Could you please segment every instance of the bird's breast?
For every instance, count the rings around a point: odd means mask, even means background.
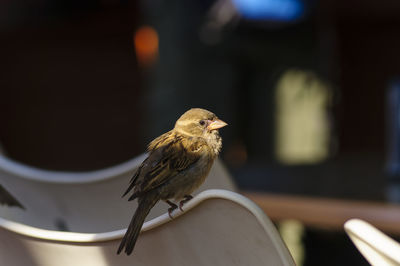
[[[163,199],[170,199],[172,198],[177,200],[181,199],[186,195],[190,195],[199,187],[203,184],[209,173],[214,160],[214,158],[207,156],[202,156],[196,163],[186,170],[180,172],[165,185],[161,194]]]

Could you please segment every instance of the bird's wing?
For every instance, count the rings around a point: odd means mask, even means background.
[[[190,144],[186,138],[178,134],[168,138],[169,139],[164,139],[164,143],[155,146],[158,147],[151,152],[141,168],[137,173],[137,175],[134,179],[134,183],[140,187],[129,199],[129,201],[137,197],[141,194],[153,189],[163,184],[173,177],[179,172],[189,168],[200,159],[199,153],[192,150]]]
[[[23,205],[14,197],[1,185],[0,186],[0,204],[4,204],[10,206],[16,206],[21,208],[24,209]]]
[[[136,185],[141,183],[142,181],[143,183],[143,168],[148,169],[147,165],[149,160],[149,157],[153,158],[156,157],[155,155],[151,156],[152,153],[157,150],[158,147],[161,146],[166,145],[172,137],[173,133],[172,129],[171,131],[168,132],[160,136],[155,139],[149,144],[147,149],[149,153],[149,155],[142,163],[138,168],[134,174],[131,179],[128,187],[121,197],[123,197],[131,191]],[[131,200],[135,198],[136,198],[138,193],[141,191],[137,191],[128,199]]]
[[[138,168],[134,174],[131,179],[128,187],[124,193],[123,193],[122,197],[123,197],[131,191],[136,184],[138,182],[136,182],[141,173],[143,167],[146,165],[148,158],[146,158]]]

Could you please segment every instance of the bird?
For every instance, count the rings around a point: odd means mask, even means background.
[[[191,194],[204,182],[212,166],[222,147],[222,139],[219,134],[219,129],[226,126],[228,124],[221,120],[213,113],[207,110],[199,108],[192,108],[184,113],[176,122],[174,128],[151,141],[147,149],[148,153],[147,157],[138,168],[131,179],[128,187],[122,197],[132,192],[128,200],[138,199],[138,206],[134,214],[118,249],[117,254],[120,254],[124,248],[127,255],[131,254],[134,248],[142,226],[146,217],[155,204],[161,200],[169,204],[168,213],[171,219],[172,217],[171,213],[178,207],[173,201],[178,202],[179,200],[179,209],[183,211],[182,206],[192,198]]]
[[[12,207],[14,206],[22,208],[20,209],[25,209],[23,205],[12,195],[0,184],[0,204],[5,205],[7,205]]]

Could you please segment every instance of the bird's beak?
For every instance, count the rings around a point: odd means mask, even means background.
[[[208,130],[210,131],[218,129],[223,127],[229,124],[227,124],[227,123],[221,120],[217,119],[216,120],[210,121],[209,125],[207,127]]]

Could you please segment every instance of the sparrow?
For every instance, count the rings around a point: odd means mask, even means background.
[[[0,184],[0,204],[11,206],[21,207],[19,208],[24,209],[25,209],[23,205],[14,197]]]
[[[170,218],[173,210],[177,209],[178,205],[171,201],[179,202],[179,209],[183,211],[182,206],[192,198],[191,193],[199,187],[205,180],[209,172],[214,161],[218,155],[222,147],[222,139],[219,134],[218,130],[228,124],[221,120],[213,113],[202,108],[193,108],[184,113],[176,122],[174,128],[153,140],[148,146],[148,156],[139,167],[131,179],[128,187],[122,197],[132,192],[128,200],[138,199],[138,206],[117,251],[118,255],[125,247],[125,253],[129,255],[132,253],[142,226],[146,217],[155,204],[161,200],[167,203],[170,207],[168,211]]]

